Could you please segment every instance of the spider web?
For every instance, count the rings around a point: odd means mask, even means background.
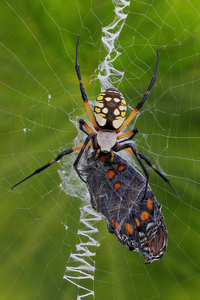
[[[200,274],[199,250],[200,242],[198,193],[199,189],[199,118],[200,106],[198,102],[199,80],[199,38],[200,16],[198,1],[148,1],[67,1],[9,1],[1,1],[1,70],[0,74],[1,100],[1,243],[0,263],[1,267],[0,293],[1,299],[93,299],[187,299],[200,299],[198,286]],[[86,187],[79,179],[72,165],[78,153],[66,156],[57,164],[11,190],[11,186],[51,160],[64,149],[83,143],[85,136],[78,131],[77,122],[81,117],[90,124],[81,98],[74,66],[75,60],[75,47],[78,34],[80,34],[79,61],[83,80],[91,106],[102,89],[112,85],[121,91],[127,101],[129,114],[145,93],[155,68],[157,47],[160,53],[157,81],[144,107],[127,129],[139,128],[140,132],[133,141],[138,150],[150,158],[154,165],[170,178],[171,182],[182,198],[177,198],[166,184],[150,169],[150,185],[162,209],[169,235],[167,252],[161,260],[145,266],[144,259],[139,253],[131,252],[108,233],[105,222],[91,207]],[[121,153],[132,165],[139,168],[131,154]]]

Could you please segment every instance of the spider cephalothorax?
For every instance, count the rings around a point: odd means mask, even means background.
[[[73,165],[81,179],[87,183],[92,207],[104,215],[109,232],[114,234],[122,244],[126,244],[130,250],[138,251],[147,258],[146,263],[150,263],[154,260],[160,259],[164,255],[167,245],[167,231],[161,209],[148,183],[149,177],[149,173],[143,162],[144,161],[163,179],[168,183],[175,193],[179,196],[171,184],[168,178],[157,169],[145,155],[137,151],[131,141],[139,131],[137,128],[120,135],[117,134],[127,126],[144,104],[156,80],[159,54],[157,49],[157,61],[154,75],[144,96],[131,113],[129,117],[125,120],[126,112],[126,102],[121,93],[114,88],[109,88],[105,90],[98,96],[94,106],[94,117],[91,111],[86,93],[82,82],[80,70],[78,62],[78,50],[79,36],[78,38],[76,52],[76,62],[75,66],[79,82],[81,94],[87,111],[95,131],[82,119],[78,120],[80,128],[87,136],[83,144],[70,148],[65,150],[49,163],[37,169],[30,175],[12,187],[13,188],[34,175],[39,173],[61,159],[62,157],[78,150],[80,151]],[[134,154],[144,173],[145,177],[126,161],[115,153],[123,150]],[[78,168],[78,164],[84,152],[87,147],[92,147],[92,154],[85,153],[85,159],[82,165],[82,174]],[[83,175],[86,180],[81,177]]]
[[[105,90],[101,92],[101,93],[97,98],[94,107],[94,116],[96,123],[100,129],[109,130],[111,131],[119,129],[123,123],[125,119],[126,113],[126,102],[123,96],[117,89],[113,88],[109,88]]]

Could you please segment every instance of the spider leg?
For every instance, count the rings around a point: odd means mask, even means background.
[[[82,181],[86,183],[86,181],[82,178],[80,173],[77,167],[77,166],[86,147],[88,147],[88,143],[91,144],[89,143],[92,138],[93,140],[95,135],[94,133],[90,133],[86,138],[84,144],[83,144],[81,149],[74,163],[73,164],[74,167],[78,175]]]
[[[127,149],[125,148],[130,148],[138,161],[142,168],[145,174],[146,178],[146,185],[144,194],[143,198],[144,200],[147,191],[149,179],[149,173],[141,159],[139,153],[135,147],[134,148],[133,144],[129,143],[126,143],[122,145],[118,144],[112,148],[116,152],[123,150]]]
[[[156,80],[158,66],[159,56],[159,49],[157,49],[157,61],[154,76],[152,78],[147,90],[142,99],[137,105],[128,118],[123,124],[116,132],[117,133],[121,131],[121,130],[127,126],[137,113],[142,107],[147,99],[148,96]]]
[[[121,135],[117,137],[117,140],[121,140],[119,141],[122,142],[133,139],[136,134],[139,133],[139,129],[137,128],[132,130],[128,132],[125,132],[127,133]],[[124,139],[125,138],[127,139]]]
[[[94,118],[90,108],[88,100],[87,95],[85,92],[84,87],[82,81],[80,70],[80,68],[78,62],[78,49],[79,37],[81,36],[78,36],[76,48],[76,60],[75,67],[77,75],[79,82],[80,89],[82,98],[84,102],[87,112],[92,123],[94,127],[97,131],[99,130],[98,126],[97,126]]]
[[[147,164],[162,178],[165,182],[167,182],[174,192],[175,192],[179,199],[180,199],[180,196],[179,195],[174,188],[167,177],[162,173],[153,165],[148,157],[147,157],[142,153],[138,152],[138,154],[140,157],[140,158],[144,159]]]
[[[11,189],[15,188],[15,187],[31,177],[39,173],[47,168],[59,160],[64,156],[81,149],[82,148],[84,144],[82,144],[77,146],[76,146],[65,150],[61,153],[54,159],[50,162],[43,166],[37,169],[30,175],[13,186]],[[87,147],[91,146],[92,144],[92,142],[88,144],[87,143]]]
[[[164,180],[165,180],[176,194],[180,200],[180,196],[179,195],[172,185],[167,177],[157,169],[145,155],[139,152],[138,153],[138,154],[142,160],[143,158],[147,164]],[[123,149],[123,150],[128,152],[132,154],[134,154],[134,152],[129,148],[125,148],[127,149]],[[121,147],[123,145],[117,144],[117,147]],[[114,151],[116,151],[115,149]]]
[[[79,129],[85,133],[85,134],[89,135],[89,133],[83,128],[85,127],[89,132],[94,134],[96,137],[96,134],[83,119],[80,119],[79,122]],[[97,149],[98,147],[97,140],[93,138],[92,141],[92,143],[93,149]]]
[[[79,129],[85,133],[85,134],[89,135],[89,134],[84,128],[84,127],[91,133],[92,133],[96,134],[86,122],[82,119],[80,119],[79,122]]]

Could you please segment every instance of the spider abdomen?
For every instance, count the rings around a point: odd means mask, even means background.
[[[126,244],[129,249],[133,251],[137,251],[141,254],[146,257],[146,263],[150,263],[155,260],[160,259],[165,253],[167,245],[167,231],[164,218],[161,212],[161,208],[149,186],[145,197],[143,197],[146,184],[146,180],[143,175],[122,158],[115,154],[112,162],[104,156],[96,160],[93,154],[87,154],[90,152],[86,150],[85,160],[81,168],[82,174],[85,176],[91,200],[91,204],[94,209],[102,213],[105,219],[109,232],[114,234],[122,244]]]
[[[122,95],[119,91],[114,88],[110,88],[108,89],[103,91],[97,98],[94,107],[94,115],[96,123],[100,129],[114,131],[120,128],[123,123],[125,119],[126,113],[126,102]]]

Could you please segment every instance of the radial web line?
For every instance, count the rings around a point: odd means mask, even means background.
[[[124,75],[124,72],[117,69],[113,67],[113,63],[121,53],[115,48],[115,41],[119,36],[125,23],[128,14],[126,14],[122,11],[128,6],[130,6],[130,1],[120,0],[113,0],[115,15],[113,22],[107,26],[102,28],[103,35],[102,38],[102,42],[108,53],[105,58],[103,62],[101,62],[98,68],[99,71],[97,77],[99,79],[101,87],[101,91],[107,88],[112,87],[114,83],[120,82]]]
[[[94,279],[95,265],[95,259],[91,259],[97,255],[95,249],[101,245],[93,238],[92,239],[92,234],[97,233],[98,229],[94,227],[95,223],[100,220],[101,220],[101,216],[92,209],[90,204],[81,208],[80,225],[81,223],[84,229],[79,229],[77,234],[80,240],[80,243],[76,245],[76,252],[70,254],[68,264],[70,265],[66,267],[65,274],[63,278],[67,280],[71,283],[78,287],[80,291],[79,295],[77,295],[77,299],[81,299],[90,295],[94,296],[93,283]],[[81,283],[82,278],[84,280],[88,279],[91,280],[91,289],[84,287],[84,281],[82,286]],[[81,240],[87,238],[88,240],[86,243]]]

